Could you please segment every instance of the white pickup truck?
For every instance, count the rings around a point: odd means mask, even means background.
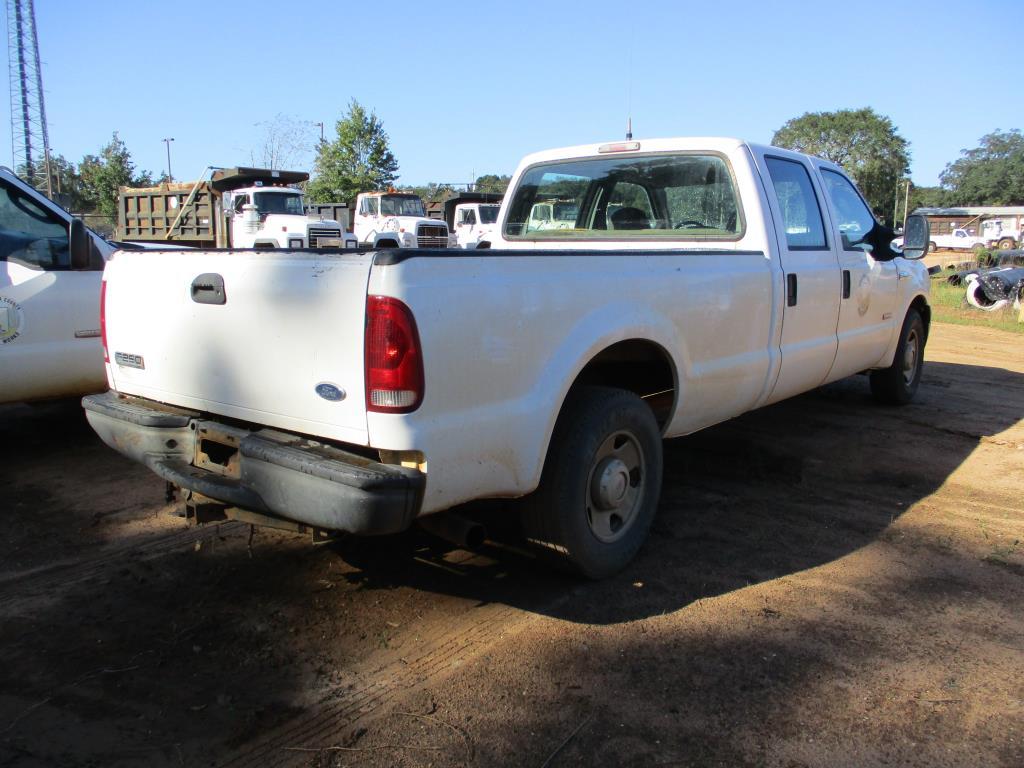
[[[102,272],[106,258],[116,248],[6,169],[0,169],[0,403],[75,396],[106,389],[106,378],[101,347],[99,310]]]
[[[918,388],[930,318],[928,273],[918,260],[927,251],[928,225],[921,216],[909,217],[903,252],[890,249],[892,232],[880,226],[843,170],[824,160],[728,138],[678,138],[583,146],[532,154],[522,161],[504,198],[492,250],[325,253],[264,251],[174,254],[117,252],[107,265],[104,311],[110,393],[83,399],[89,420],[104,441],[182,488],[190,513],[198,522],[224,516],[303,530],[379,534],[453,518],[443,511],[473,499],[521,496],[526,537],[542,555],[591,578],[605,577],[627,565],[645,539],[657,506],[662,476],[662,439],[689,433],[852,374],[870,371],[871,390],[884,403],[906,403]],[[531,227],[536,203],[554,198],[578,208],[572,228]]]

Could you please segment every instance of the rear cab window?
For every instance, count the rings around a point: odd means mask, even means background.
[[[738,241],[744,234],[744,221],[732,169],[724,157],[715,153],[680,152],[606,157],[589,157],[538,164],[524,171],[512,198],[503,234],[510,240],[583,240],[620,239],[694,241]]]

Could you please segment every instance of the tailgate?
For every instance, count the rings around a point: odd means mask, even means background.
[[[273,251],[120,251],[106,265],[105,318],[112,388],[120,392],[283,429],[360,444],[367,442],[363,370],[364,316],[368,278],[373,256],[369,254],[319,254]]]

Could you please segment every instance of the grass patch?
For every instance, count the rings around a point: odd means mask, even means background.
[[[966,300],[966,285],[952,286],[944,279],[932,279],[931,284],[930,302],[932,309],[932,317],[934,321],[956,324],[996,328],[1001,330],[1024,334],[1024,324],[1017,321],[1019,311],[1013,308],[1012,303],[1003,309],[990,312],[979,310],[969,305]]]

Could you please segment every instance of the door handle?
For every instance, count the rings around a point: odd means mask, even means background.
[[[797,302],[797,275],[792,273],[786,275],[787,281],[787,306],[796,306]]]
[[[842,299],[848,299],[851,295],[851,275],[850,270],[842,270]]]
[[[205,273],[196,277],[191,283],[191,298],[195,303],[222,305],[226,303],[226,297],[223,277],[215,273]]]

